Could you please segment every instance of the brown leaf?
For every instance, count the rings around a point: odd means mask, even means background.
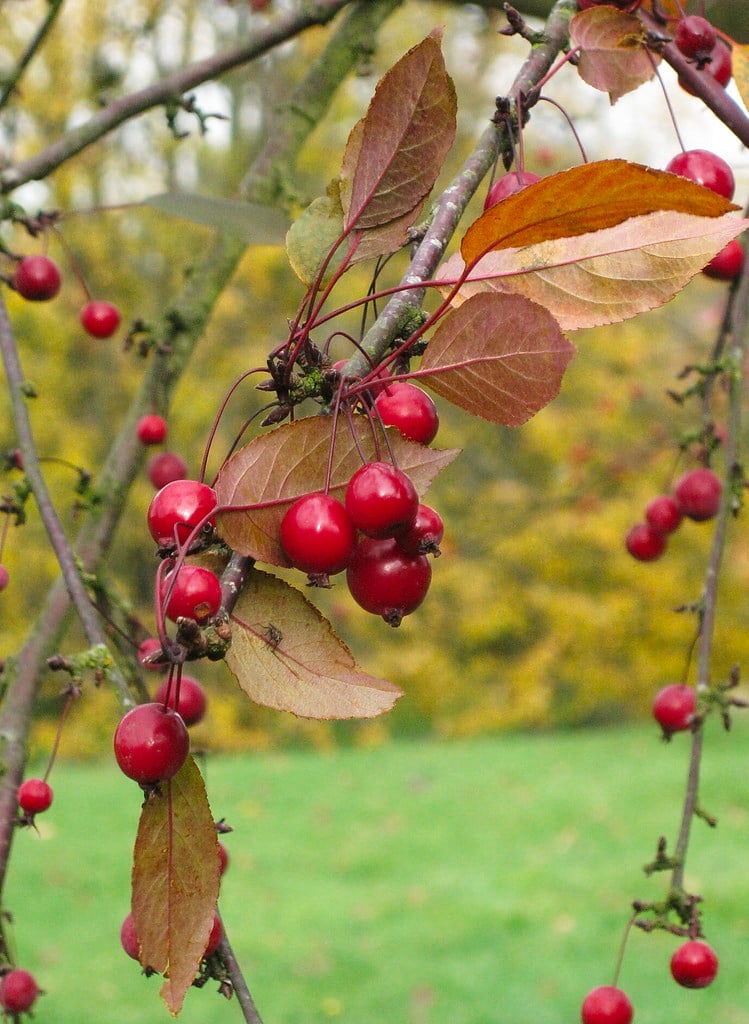
[[[132,914],[141,949],[141,964],[166,976],[160,993],[170,1012],[175,1015],[180,1011],[186,992],[195,978],[213,923],[218,896],[220,871],[217,835],[202,777],[192,757],[188,757],[180,772],[147,797],[142,810],[135,846],[132,879]]]
[[[231,457],[222,468],[215,485],[220,506],[251,506],[271,502],[272,506],[237,512],[221,512],[217,517],[218,532],[232,549],[242,554],[273,565],[289,566],[278,539],[281,519],[292,502],[304,494],[323,489],[333,426],[333,417],[311,416],[258,436]],[[367,461],[380,457],[389,458],[381,431],[377,430],[377,447],[368,418],[356,415],[352,427],[343,419],[338,421],[333,454],[330,492],[341,499],[349,479],[362,463],[357,442]],[[407,440],[396,430],[387,431],[390,446],[398,466],[410,476],[420,494],[425,491],[435,476],[460,453],[456,450],[436,450]]]
[[[268,574],[253,569],[233,612],[233,640],[225,660],[244,691],[256,703],[307,718],[326,719],[370,718],[390,710],[403,691],[389,682],[369,675],[359,669],[345,644],[335,635],[329,622],[295,588]]]
[[[749,222],[731,215],[717,218],[700,218],[681,213],[662,212],[628,220],[616,227],[572,238],[564,238],[521,249],[506,249],[488,254],[474,268],[452,302],[456,306],[470,296],[485,291],[520,293],[549,309],[563,330],[587,328],[621,321],[666,303],[690,281],[726,243],[749,226]],[[436,279],[456,282],[466,266],[457,253],[442,265]],[[445,286],[441,289],[444,295],[450,290]]]
[[[560,238],[571,237],[616,226],[629,218],[663,210],[669,210],[707,217],[716,217],[738,208],[710,190],[676,175],[617,159],[584,164],[546,177],[503,200],[488,210],[468,228],[461,247],[462,258],[469,265],[490,251],[505,248],[518,248]]]
[[[749,45],[737,45],[733,46],[731,51],[732,57],[732,71],[734,80],[740,96],[745,108],[749,111]]]
[[[431,34],[401,58],[380,80],[365,116],[353,129],[344,155],[341,172],[343,205],[346,226],[362,230],[377,228],[416,212],[432,188],[454,137],[456,120],[456,99],[453,84],[446,72],[438,38]]]
[[[460,407],[487,420],[509,426],[519,426],[557,395],[565,369],[575,350],[564,336],[552,315],[543,307],[520,296],[488,293],[474,295],[443,319],[428,345],[419,372],[426,372],[430,388]]]
[[[570,23],[570,38],[572,45],[581,49],[577,66],[578,73],[585,82],[595,88],[608,93],[612,104],[625,94],[635,89],[652,78],[660,58],[644,45],[645,34],[641,23],[637,18],[606,5],[582,11],[573,17]]]

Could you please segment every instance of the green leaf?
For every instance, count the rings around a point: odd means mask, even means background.
[[[326,195],[316,198],[292,224],[286,236],[286,249],[292,268],[302,282],[308,286],[314,281],[324,261],[340,240],[343,232],[343,211],[341,205],[338,183],[337,179],[330,184]],[[328,280],[336,266],[340,263],[340,255],[329,262],[322,283]]]
[[[254,245],[281,245],[288,225],[288,217],[277,208],[256,203],[244,202],[184,192],[168,192],[151,196],[143,200],[143,204],[165,214],[185,219],[236,236]]]

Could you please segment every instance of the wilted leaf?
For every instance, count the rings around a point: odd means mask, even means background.
[[[508,426],[519,426],[557,395],[565,368],[576,350],[564,336],[552,315],[544,308],[521,296],[481,293],[471,297],[443,319],[429,342],[420,367],[420,373],[426,371],[430,388],[467,411],[490,421]]]
[[[267,205],[238,201],[186,192],[169,192],[150,196],[141,202],[163,213],[181,218],[237,236],[252,244],[261,245],[282,245],[289,218],[279,209]]]
[[[336,180],[330,185],[326,196],[316,198],[291,225],[286,237],[286,249],[293,270],[305,285],[310,285],[315,279],[326,257],[342,236],[343,230],[343,212],[340,201],[339,184]],[[340,261],[342,255],[338,254],[330,261],[323,280],[327,280]]]
[[[312,416],[280,427],[256,438],[232,456],[221,469],[215,486],[220,506],[254,505],[273,502],[271,507],[239,512],[222,512],[217,516],[219,533],[234,551],[267,563],[282,566],[289,565],[278,541],[280,522],[290,503],[304,494],[324,488],[333,424],[333,417]],[[341,499],[349,479],[362,463],[359,447],[366,459],[389,458],[388,449],[378,429],[376,440],[368,418],[355,416],[352,429],[344,418],[338,420],[332,464],[330,492]],[[420,495],[426,490],[433,478],[459,454],[457,450],[437,450],[406,440],[397,430],[388,429],[388,442],[398,466],[410,475]]]
[[[734,80],[742,101],[746,109],[749,110],[749,45],[737,45],[732,46],[732,71]]]
[[[246,694],[258,704],[313,719],[370,718],[390,710],[403,691],[389,682],[369,675],[359,669],[345,644],[335,635],[330,624],[304,597],[301,592],[269,574],[253,570],[233,611],[233,640],[225,660]]]
[[[453,84],[446,72],[438,39],[430,35],[401,58],[380,80],[365,116],[353,129],[344,155],[341,173],[342,183],[342,199],[346,225],[361,230],[380,227],[416,211],[432,188],[454,137],[456,118],[456,99]]]
[[[660,57],[644,46],[644,29],[639,19],[607,5],[586,10],[574,16],[570,23],[570,38],[572,45],[581,49],[577,66],[578,73],[585,82],[595,88],[608,93],[612,104],[625,94],[635,89],[653,77]]]
[[[694,217],[682,213],[664,212],[631,219],[613,228],[571,238],[564,238],[521,249],[506,249],[491,253],[477,263],[453,300],[455,306],[476,293],[490,291],[522,294],[549,309],[564,331],[616,323],[665,304],[687,284],[727,242],[749,226],[749,222],[730,215],[717,218]],[[444,263],[436,276],[438,280],[457,281],[466,266],[457,254]]]
[[[468,228],[461,247],[462,257],[469,265],[491,250],[522,247],[560,238],[571,237],[616,226],[629,218],[663,210],[669,210],[707,217],[716,217],[738,208],[708,189],[679,176],[622,160],[608,160],[581,165],[546,177],[503,200],[488,210]]]
[[[132,915],[141,950],[141,964],[166,976],[160,994],[173,1015],[179,1012],[186,992],[194,980],[210,934],[218,897],[220,872],[217,836],[202,777],[192,757],[188,757],[180,772],[148,797],[143,806],[135,845],[132,880]]]

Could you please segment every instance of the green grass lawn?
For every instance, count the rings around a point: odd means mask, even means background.
[[[232,861],[223,882],[221,912],[266,1024],[576,1024],[581,999],[589,988],[609,981],[632,898],[660,898],[666,879],[645,877],[641,866],[653,856],[659,835],[675,833],[689,737],[662,744],[652,728],[441,743],[399,744],[376,749],[210,758],[206,780],[216,817],[225,817],[236,831],[225,839]],[[170,1018],[158,995],[159,979],[146,979],[120,949],[118,932],[129,903],[129,860],[139,809],[139,790],[107,762],[93,766],[59,763],[54,771],[55,804],[40,822],[41,836],[26,831],[17,837],[6,898],[20,964],[36,972],[48,994],[38,1003],[37,1024],[149,1024]],[[726,736],[711,722],[703,778],[703,803],[721,820],[715,832],[697,822],[688,883],[704,895],[707,934],[721,957],[721,973],[710,990],[681,991],[670,979],[667,962],[676,940],[664,935],[632,934],[621,979],[636,1005],[636,1024],[749,1024],[749,721]],[[214,984],[190,992],[180,1019],[188,1024],[240,1021],[240,1009],[216,995]]]

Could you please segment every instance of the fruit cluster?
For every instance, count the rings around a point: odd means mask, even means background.
[[[51,258],[43,254],[36,254],[23,257],[17,262],[12,279],[12,285],[19,295],[29,301],[47,301],[52,299],[59,293],[62,283],[62,276],[58,266]],[[80,314],[81,325],[90,336],[99,339],[109,338],[116,332],[121,320],[119,308],[107,301],[89,299],[82,308]]]
[[[626,548],[633,557],[641,561],[653,561],[662,556],[666,550],[668,536],[677,529],[685,517],[697,522],[709,520],[717,514],[721,500],[722,486],[720,478],[708,467],[699,467],[685,473],[677,482],[672,493],[657,496],[645,507],[645,520],[630,528],[625,539]]]

